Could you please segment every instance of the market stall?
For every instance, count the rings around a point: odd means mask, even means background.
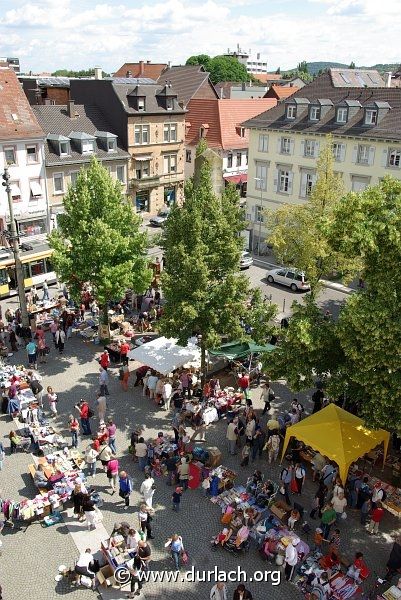
[[[383,464],[386,457],[390,438],[390,434],[383,429],[373,430],[366,428],[361,419],[339,407],[334,404],[330,404],[324,408],[299,422],[287,428],[282,453],[282,459],[285,455],[289,441],[293,437],[337,463],[341,480],[346,481],[349,468],[355,461],[377,446],[383,443]]]
[[[128,353],[128,358],[135,360],[153,369],[159,373],[166,375],[181,367],[188,366],[200,367],[200,349],[194,342],[189,340],[188,346],[184,347],[177,344],[175,339],[170,339],[163,337],[159,337],[151,341],[143,344]]]

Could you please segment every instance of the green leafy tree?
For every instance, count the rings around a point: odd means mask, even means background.
[[[361,193],[349,193],[336,207],[331,227],[331,242],[336,251],[344,252],[351,257],[362,257],[364,265],[364,277],[366,289],[350,297],[341,313],[338,326],[338,338],[346,359],[347,370],[344,380],[352,390],[352,399],[358,403],[360,412],[370,426],[401,430],[401,377],[399,347],[401,332],[401,290],[397,266],[401,261],[401,181],[386,177],[378,186],[367,189]]]
[[[186,62],[187,65],[202,65],[210,74],[210,81],[214,84],[224,81],[231,81],[240,82],[254,80],[253,76],[247,72],[245,65],[239,63],[235,57],[227,56],[216,56],[212,58],[204,54],[189,57]]]
[[[186,62],[186,65],[199,65],[203,66],[206,71],[209,71],[210,61],[211,63],[212,59],[209,55],[203,54],[199,54],[201,55],[194,55],[188,58]]]
[[[60,219],[59,229],[53,231],[49,237],[50,246],[54,249],[53,261],[58,277],[68,285],[74,298],[79,299],[84,283],[89,283],[93,288],[95,296],[104,309],[103,314],[104,322],[107,323],[107,305],[110,300],[120,298],[130,288],[139,293],[147,289],[151,281],[151,272],[147,265],[147,238],[145,233],[139,232],[140,219],[134,212],[132,205],[123,195],[120,183],[112,179],[107,172],[94,157],[88,169],[81,169],[75,187],[70,187],[64,199],[65,214]]]
[[[329,242],[327,229],[333,217],[334,210],[345,193],[342,179],[334,173],[333,164],[333,144],[329,135],[317,161],[317,180],[305,202],[301,205],[285,205],[276,210],[268,211],[267,216],[268,228],[270,232],[268,243],[272,245],[276,256],[280,263],[300,269],[306,273],[310,281],[312,297],[315,297],[320,279],[334,271],[349,272],[355,273],[360,265],[357,260],[351,261],[346,254],[333,249]]]
[[[64,69],[59,69],[52,73],[52,76],[65,77],[93,77],[95,73],[94,68],[83,70],[77,70],[79,71]],[[103,71],[102,72],[103,77],[108,77],[111,75]]]
[[[307,73],[309,72],[308,67],[308,65],[306,61],[301,61],[297,66],[297,70],[298,72]]]
[[[275,72],[275,74],[281,74],[281,70],[279,66]]]
[[[208,146],[207,142],[205,138],[201,138],[198,143],[197,147],[196,148],[196,157],[200,156],[208,147]]]
[[[264,297],[260,288],[254,288],[251,291],[247,306],[247,310],[244,312],[243,319],[247,326],[251,328],[251,332],[249,336],[256,344],[263,345],[268,343],[275,330],[275,327],[272,320],[277,313],[277,305],[269,303],[269,301]]]
[[[180,207],[174,206],[166,223],[162,245],[166,260],[166,265],[162,275],[162,286],[166,302],[163,316],[160,323],[160,330],[165,336],[178,338],[180,344],[186,345],[188,338],[195,334],[201,336],[201,373],[205,376],[205,349],[219,346],[223,334],[232,339],[244,338],[244,333],[240,322],[250,292],[248,279],[239,270],[240,255],[243,248],[243,240],[240,234],[244,226],[244,215],[239,206],[239,197],[233,185],[228,187],[221,198],[215,196],[212,190],[211,176],[209,164],[205,161],[195,184],[191,179],[186,185],[184,206]]]
[[[355,63],[356,62],[352,61],[349,66],[349,69],[355,69],[356,67]]]
[[[328,373],[337,373],[343,363],[343,355],[336,334],[336,326],[333,320],[327,317],[316,304],[311,296],[307,295],[303,304],[297,302],[293,303],[293,314],[289,322],[289,328],[281,330],[282,340],[275,351],[264,356],[264,366],[272,379],[285,378],[291,390],[299,391],[311,388],[317,379]]]

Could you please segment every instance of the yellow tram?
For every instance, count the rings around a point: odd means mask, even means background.
[[[56,274],[53,270],[51,262],[51,258],[53,251],[45,242],[27,251],[21,251],[21,259],[23,268],[25,289],[28,290],[34,286],[40,287],[46,279],[49,284],[57,281]],[[15,262],[12,249],[4,249],[0,254],[0,298],[17,295],[17,288]]]

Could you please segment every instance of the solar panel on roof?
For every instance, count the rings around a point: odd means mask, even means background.
[[[53,87],[69,87],[70,83],[70,82],[69,78],[65,77],[46,77],[42,78],[38,78],[37,81],[38,85]]]
[[[156,81],[153,80],[149,78],[138,78],[128,77],[130,78],[122,77],[118,77],[116,78],[112,78],[113,83],[119,84],[130,85],[137,85],[156,84]]]
[[[345,82],[345,83],[350,84],[351,82],[347,75],[345,73],[341,72],[340,71],[340,75]]]

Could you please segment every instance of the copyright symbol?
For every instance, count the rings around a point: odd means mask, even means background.
[[[129,582],[130,580],[130,573],[127,567],[123,566],[117,568],[114,574],[114,577],[117,583],[123,585]]]

